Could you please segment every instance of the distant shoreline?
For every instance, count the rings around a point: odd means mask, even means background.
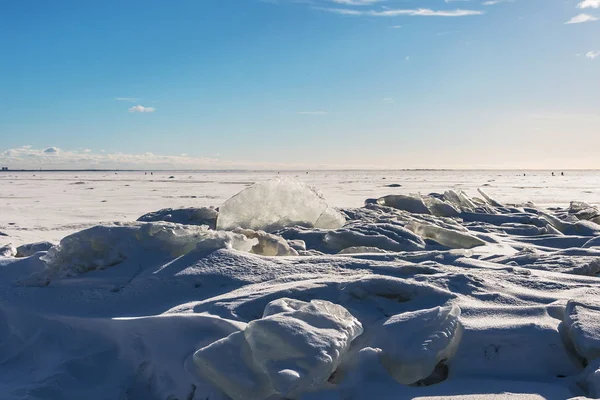
[[[600,172],[600,169],[544,169],[508,168],[504,169],[498,168],[481,168],[469,169],[457,168],[423,169],[417,168],[395,169],[362,169],[358,168],[356,169],[259,169],[208,169],[204,170],[200,169],[41,169],[18,169],[0,170],[0,173],[22,173],[20,172],[32,173],[80,172],[154,172],[158,173],[162,172],[215,173],[257,173],[280,172],[284,173],[313,172],[340,172],[357,171],[366,172],[370,171],[375,172],[387,171],[408,172],[428,172],[451,171],[478,172],[476,171],[546,171],[550,172],[573,171],[586,171],[591,172],[596,171]]]

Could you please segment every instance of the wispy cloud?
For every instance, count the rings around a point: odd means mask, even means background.
[[[136,102],[140,100],[139,98],[129,97],[118,97],[114,99],[118,101],[132,102]]]
[[[357,6],[365,6],[370,5],[381,2],[387,0],[332,0],[334,3],[346,5]]]
[[[489,0],[481,2],[483,5],[488,6],[494,5],[502,3],[512,3],[516,1],[514,0]]]
[[[342,15],[360,16],[383,17],[414,16],[426,16],[449,17],[459,17],[479,15],[484,14],[484,11],[463,9],[448,10],[418,9],[395,9],[373,10],[362,10],[339,8],[326,8],[318,7],[317,9],[324,11]]]
[[[583,9],[589,8],[593,8],[595,9],[600,8],[600,0],[582,0],[577,6],[578,8]]]
[[[132,113],[152,113],[156,111],[157,110],[153,107],[145,107],[141,105],[137,105],[128,109],[129,112]]]
[[[325,111],[320,110],[316,111],[303,111],[297,112],[297,114],[302,115],[325,115],[328,113]]]
[[[597,51],[590,51],[585,54],[586,58],[593,60],[599,57],[600,57],[600,50],[595,50]]]
[[[575,24],[587,22],[597,21],[599,19],[595,17],[588,14],[582,13],[570,19],[569,21],[565,22],[565,24]]]

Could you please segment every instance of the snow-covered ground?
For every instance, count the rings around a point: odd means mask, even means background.
[[[0,175],[0,248],[0,263],[0,394],[1,399],[138,399],[223,400],[328,399],[561,399],[600,396],[600,174],[596,172],[506,172],[425,171],[311,172],[168,172],[7,173]],[[299,178],[322,191],[327,203],[307,186],[286,177]],[[40,239],[53,242],[17,247]],[[176,210],[155,212],[167,206]]]
[[[565,171],[564,177],[556,170],[554,178],[551,171],[308,171],[295,171],[184,172],[180,171],[146,173],[140,172],[0,172],[0,232],[9,234],[10,238],[0,236],[0,246],[11,242],[15,245],[42,240],[57,241],[68,234],[101,222],[134,220],[143,214],[164,208],[217,206],[250,184],[282,176],[298,177],[322,192],[330,205],[337,207],[360,207],[368,197],[378,197],[390,194],[442,192],[449,189],[463,190],[469,193],[476,193],[476,188],[483,187],[502,202],[518,202],[531,201],[542,206],[567,206],[572,199],[596,204],[600,202],[600,171]]]

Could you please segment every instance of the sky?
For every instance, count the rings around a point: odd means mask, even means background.
[[[130,0],[4,0],[0,9],[0,164],[13,168],[296,169],[347,168],[600,168],[600,0]]]

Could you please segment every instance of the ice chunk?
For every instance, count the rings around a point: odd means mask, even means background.
[[[592,304],[587,304],[572,300],[567,303],[564,320],[565,330],[568,338],[572,343],[578,354],[589,361],[600,358],[600,305]]]
[[[411,213],[420,214],[430,214],[430,212],[423,201],[420,195],[413,194],[409,195],[390,195],[377,199],[378,204],[406,211]]]
[[[298,251],[306,251],[307,247],[306,248],[306,244],[303,240],[297,239],[295,240],[288,240],[287,242],[290,247]]]
[[[352,247],[375,247],[383,250],[394,251],[411,251],[423,249],[425,245],[424,241],[417,235],[409,230],[399,225],[379,223],[380,224],[359,224],[352,225],[333,231],[328,232],[325,236],[324,241],[324,246],[331,251],[338,252],[344,249]]]
[[[444,199],[452,203],[463,211],[467,210],[468,211],[475,209],[477,207],[466,194],[460,191],[458,193],[453,190],[449,190],[444,193]]]
[[[327,229],[335,229],[344,226],[346,221],[343,215],[336,210],[328,206],[319,217],[314,224],[314,228]]]
[[[439,362],[451,358],[456,352],[462,336],[462,326],[459,320],[461,312],[459,306],[453,305],[395,315],[388,319],[380,326],[374,328],[373,341],[369,346],[381,349],[380,360],[382,364],[394,379],[403,384],[412,384],[431,375]]]
[[[266,306],[263,318],[250,322],[244,331],[233,334],[197,351],[194,355],[194,361],[200,374],[221,389],[234,400],[263,400],[272,395],[294,398],[303,392],[316,388],[324,384],[335,370],[354,339],[362,333],[362,325],[343,307],[326,301],[314,300],[309,303],[297,300],[284,298],[271,302]]]
[[[487,193],[482,190],[484,189],[478,188],[478,192],[483,196],[486,201],[486,202],[495,207],[503,207],[503,205],[498,202],[494,199],[490,197]]]
[[[38,242],[34,243],[22,245],[17,248],[17,252],[16,257],[28,257],[38,252],[43,251],[47,251],[55,245],[49,242]]]
[[[41,259],[46,262],[52,276],[71,276],[97,269],[102,269],[119,264],[124,260],[141,252],[161,252],[172,257],[178,257],[196,249],[213,250],[224,248],[232,248],[244,251],[249,251],[257,240],[249,240],[243,235],[230,232],[219,232],[210,230],[204,226],[181,225],[162,222],[155,223],[134,223],[103,225],[90,228],[65,237],[58,245],[52,248]]]
[[[0,257],[12,257],[16,256],[17,252],[17,249],[11,244],[9,244],[2,247],[0,247]]]
[[[430,211],[432,215],[440,217],[455,217],[459,216],[460,210],[448,202],[430,196],[425,198],[424,201],[426,205]]]
[[[202,207],[200,208],[190,208],[176,209],[168,208],[146,214],[140,217],[137,221],[146,222],[155,222],[162,221],[190,225],[206,225],[211,229],[215,229],[218,213],[215,209],[207,207]]]
[[[539,211],[542,216],[548,220],[552,226],[554,226],[557,230],[566,235],[593,236],[600,236],[600,225],[597,224],[591,221],[583,220],[579,220],[574,223],[563,221],[556,217],[547,213]]]
[[[238,227],[249,229],[271,232],[286,227],[298,225],[308,227],[316,227],[326,229],[337,229],[344,225],[345,220],[343,216],[336,211],[328,207],[323,197],[313,189],[302,182],[290,179],[277,179],[258,183],[242,191],[228,200],[220,207],[217,222],[217,230],[232,230]]]
[[[242,234],[249,239],[255,239],[259,242],[250,249],[251,253],[267,256],[297,256],[298,252],[290,246],[286,240],[279,236],[261,231],[253,231],[255,230],[237,228],[233,231],[236,233]]]
[[[387,253],[387,251],[380,249],[376,247],[360,246],[353,246],[355,247],[350,247],[343,249],[337,253],[341,255],[352,254],[379,253]]]
[[[469,234],[444,228],[430,224],[413,222],[407,225],[407,228],[411,230],[415,233],[425,238],[431,239],[444,246],[451,248],[464,248],[469,249],[487,244],[482,240]]]
[[[297,301],[287,301],[286,307],[277,306],[290,311],[273,314],[275,307],[270,307],[268,317],[250,322],[244,333],[252,351],[254,361],[261,370],[265,371],[277,393],[286,397],[294,397],[300,393],[317,387],[325,383],[337,367],[343,354],[347,351],[351,342],[363,332],[362,324],[344,308],[338,305],[323,300],[313,300],[302,305]]]

